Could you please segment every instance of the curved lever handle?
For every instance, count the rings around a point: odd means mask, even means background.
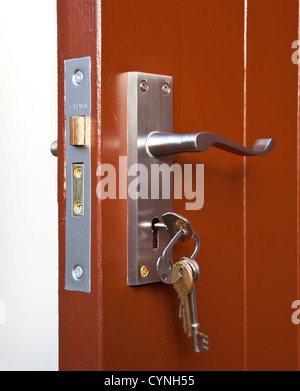
[[[189,152],[201,152],[205,151],[212,146],[242,156],[256,156],[263,155],[271,151],[275,143],[274,139],[269,138],[263,139],[257,139],[254,143],[252,148],[250,149],[212,133],[206,132],[184,134],[180,134],[161,132],[153,132],[149,134],[146,143],[146,147],[150,155],[154,157],[158,157],[170,155],[178,153]]]

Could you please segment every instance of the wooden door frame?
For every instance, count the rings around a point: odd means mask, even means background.
[[[103,369],[102,345],[103,331],[102,325],[103,321],[102,312],[102,288],[101,235],[102,231],[101,220],[101,203],[96,196],[96,177],[92,175],[91,186],[91,209],[98,212],[91,215],[91,282],[92,290],[90,294],[68,291],[64,289],[65,279],[65,173],[64,165],[65,159],[65,117],[64,98],[65,94],[64,79],[64,61],[67,59],[91,56],[91,99],[92,103],[91,114],[91,169],[94,173],[101,160],[101,139],[99,135],[101,127],[101,91],[99,87],[101,80],[101,14],[100,1],[94,0],[83,1],[75,0],[58,0],[57,5],[58,39],[58,194],[59,216],[59,366],[60,370],[99,370]]]

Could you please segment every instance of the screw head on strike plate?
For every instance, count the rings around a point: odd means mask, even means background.
[[[80,265],[76,265],[73,270],[73,278],[76,280],[82,279],[81,278],[83,274],[83,270],[81,266]]]
[[[83,209],[83,207],[81,203],[80,202],[76,202],[73,207],[74,213],[78,215],[82,213]]]
[[[79,85],[83,80],[84,76],[82,71],[78,69],[78,70],[75,71],[73,77],[73,82],[75,85]]]
[[[162,87],[162,90],[165,95],[169,94],[171,90],[171,89],[168,83],[164,83]]]
[[[81,167],[76,167],[74,170],[74,176],[78,179],[82,177],[82,171]]]
[[[146,92],[148,89],[148,84],[146,80],[142,80],[140,83],[140,88],[142,92]]]

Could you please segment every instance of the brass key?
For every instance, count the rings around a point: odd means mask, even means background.
[[[175,264],[171,275],[174,287],[177,290],[180,302],[180,309],[179,313],[182,314],[183,319],[184,329],[188,337],[193,337],[193,345],[195,353],[199,353],[201,349],[205,350],[209,350],[208,346],[207,335],[203,334],[198,331],[200,326],[197,319],[197,313],[195,293],[194,284],[194,280],[199,277],[200,271],[196,262],[187,258],[183,258]]]
[[[179,261],[174,266],[171,277],[173,282],[174,287],[178,293],[180,304],[180,313],[183,319],[183,324],[184,330],[188,337],[190,337],[193,335],[192,324],[192,314],[190,304],[190,294],[193,289],[194,284],[193,275],[192,271],[190,267],[187,263]]]

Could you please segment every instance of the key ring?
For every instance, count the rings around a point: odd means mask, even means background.
[[[185,233],[185,229],[180,229],[173,237],[167,246],[164,250],[161,257],[160,256],[157,262],[157,271],[158,275],[162,282],[169,284],[173,284],[173,281],[171,277],[171,273],[174,266],[174,264],[171,258],[167,258],[167,254],[173,247],[176,243]],[[198,235],[194,230],[192,236],[195,240],[196,244],[195,250],[190,258],[192,261],[196,257],[199,251],[200,247],[200,240]]]

